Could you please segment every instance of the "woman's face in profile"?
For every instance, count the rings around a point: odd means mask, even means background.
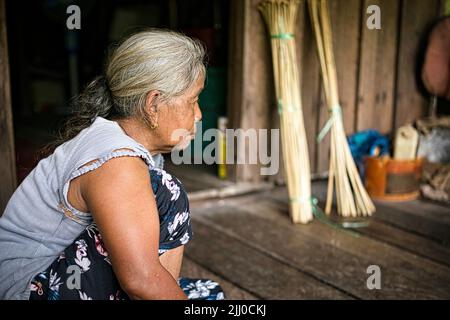
[[[157,109],[157,120],[158,126],[155,130],[161,144],[160,149],[164,152],[169,152],[174,148],[178,149],[178,150],[186,148],[195,135],[195,123],[201,120],[202,116],[198,101],[200,94],[204,87],[204,76],[200,76],[188,90],[182,95],[176,97],[166,103],[162,103]]]

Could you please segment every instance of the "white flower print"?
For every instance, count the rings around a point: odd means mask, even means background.
[[[225,300],[224,294],[223,292],[219,292],[216,297],[216,300]]]
[[[158,168],[154,168],[155,171],[159,172],[162,176],[162,184],[166,186],[166,187],[171,193],[172,194],[171,201],[174,201],[178,199],[180,195],[180,188],[176,182],[175,182],[170,174],[163,170]]]
[[[98,226],[94,223],[90,224],[87,228],[86,226],[86,230],[90,238],[92,238],[97,234],[99,234]]]
[[[82,239],[77,241],[76,242],[77,248],[75,262],[77,265],[81,267],[83,272],[85,272],[89,270],[91,263],[91,262],[87,257],[87,246],[86,242]]]
[[[186,232],[180,240],[180,241],[182,245],[186,244],[189,240],[190,238],[188,234],[188,232]]]
[[[161,255],[169,250],[165,249],[158,249],[158,254]]]
[[[112,265],[110,260],[108,256],[104,258],[104,261],[108,263],[110,265]]]
[[[174,218],[172,222],[169,222],[167,229],[168,227],[168,230],[169,234],[172,235],[172,234],[178,226],[183,224],[189,217],[189,212],[185,211],[186,212],[177,213]]]
[[[87,294],[81,291],[77,291],[79,292],[80,299],[83,300],[93,300],[92,298],[87,296]]]
[[[115,292],[117,293],[115,294],[110,294],[109,300],[120,300],[119,294],[120,296],[120,292],[119,290]]]
[[[180,194],[180,189],[178,185],[173,181],[171,181],[166,183],[166,186],[171,193],[172,194],[171,201],[174,201],[178,199]]]
[[[65,252],[63,252],[65,251],[61,252],[57,260],[58,262],[63,259],[65,259]]]
[[[59,288],[62,283],[63,285],[63,282],[61,282],[61,278],[59,277],[58,276],[56,272],[53,273],[53,270],[50,270],[49,286],[50,290],[57,292],[59,291]]]
[[[218,283],[211,280],[208,280],[204,282],[200,280],[199,280],[194,283],[189,284],[187,287],[189,290],[188,299],[192,299],[205,298],[209,296],[210,294],[210,290],[216,288],[218,285]]]

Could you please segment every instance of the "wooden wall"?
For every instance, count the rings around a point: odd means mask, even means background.
[[[417,70],[417,57],[419,53],[419,46],[429,26],[439,14],[442,7],[442,0],[329,0],[330,5],[333,33],[333,40],[339,85],[340,102],[343,109],[345,130],[347,134],[370,128],[378,130],[383,134],[394,133],[395,129],[426,114],[428,102],[418,91]],[[228,114],[232,128],[276,128],[278,124],[275,102],[270,47],[266,29],[257,7],[261,0],[231,0],[231,19],[229,63],[229,97]],[[328,118],[328,114],[324,99],[314,38],[311,29],[305,1],[301,1],[296,31],[297,51],[302,82],[301,87],[306,130],[308,138],[311,167],[312,173],[323,173],[328,170],[329,158],[329,137],[325,138],[319,146],[315,141],[318,133]],[[230,168],[235,181],[260,181],[266,178],[259,175],[259,167],[237,165]],[[381,30],[369,30],[366,25],[366,21],[370,14],[366,13],[367,7],[374,4],[381,8]],[[281,171],[278,176],[269,178],[280,182],[284,179]]]
[[[3,212],[6,204],[16,187],[16,176],[13,133],[12,121],[10,88],[8,54],[7,48],[5,2],[4,0],[0,0],[0,216]]]

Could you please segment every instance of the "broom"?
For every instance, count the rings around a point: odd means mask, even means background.
[[[299,79],[295,45],[294,30],[299,0],[267,0],[262,2],[259,7],[270,34],[276,94],[280,119],[282,146],[287,184],[290,202],[290,215],[293,223],[306,223],[313,219],[311,197],[310,166],[301,102]]]
[[[336,186],[336,196],[338,213],[344,217],[370,216],[375,211],[375,207],[367,193],[361,181],[348,145],[343,124],[341,108],[339,104],[337,77],[332,45],[332,38],[330,18],[326,0],[308,0],[309,10],[317,45],[325,94],[330,118],[325,126],[319,135],[319,142],[330,129],[331,131],[329,174],[326,207],[325,212],[329,215],[331,211],[333,192],[333,182]]]

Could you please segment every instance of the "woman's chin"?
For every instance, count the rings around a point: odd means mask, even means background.
[[[179,142],[174,147],[173,145],[172,151],[180,151],[185,149],[188,147],[189,147],[191,140],[195,139],[194,138],[194,135],[189,135],[191,136],[188,136]]]

